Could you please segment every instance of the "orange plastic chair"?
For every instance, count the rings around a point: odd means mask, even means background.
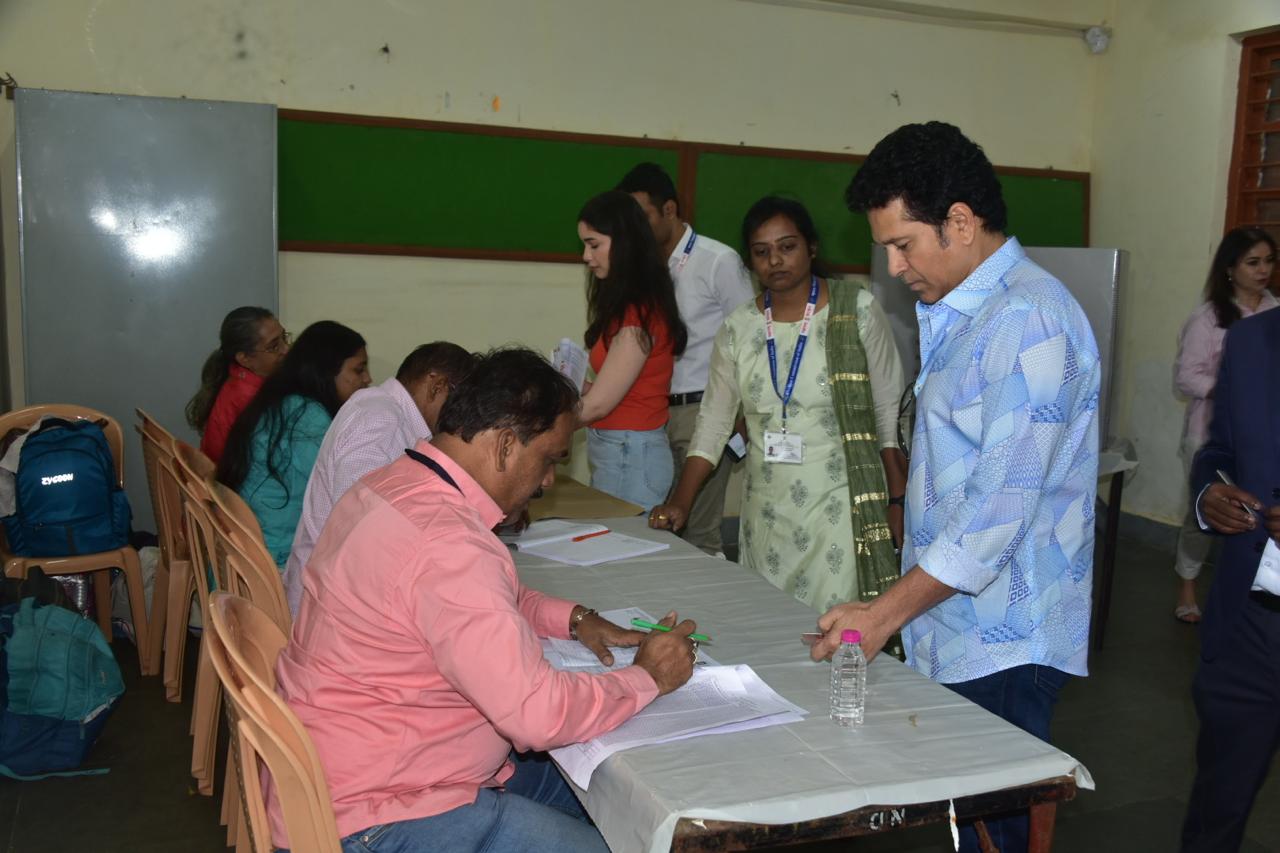
[[[136,409],[140,422],[134,426],[140,439],[157,527],[160,556],[157,566],[148,621],[151,660],[158,665],[163,661],[162,676],[168,702],[181,702],[182,655],[185,644],[186,615],[192,595],[191,559],[182,516],[182,497],[174,469],[175,437],[145,411]]]
[[[151,659],[147,613],[141,568],[136,550],[128,545],[115,550],[81,555],[42,557],[22,557],[12,553],[6,540],[0,539],[0,556],[6,576],[23,579],[31,567],[40,566],[47,575],[92,573],[99,626],[109,643],[112,639],[111,620],[111,567],[123,570],[128,591],[141,673],[145,676],[153,674],[158,670],[158,662]],[[118,422],[101,412],[82,406],[61,404],[31,406],[0,415],[0,436],[7,435],[11,430],[30,427],[43,416],[54,416],[70,420],[85,419],[104,423],[103,430],[115,463],[117,482],[123,487],[123,435]]]
[[[287,637],[291,630],[292,619],[288,608],[280,572],[268,550],[252,510],[238,493],[219,484],[215,484],[212,490],[212,519],[215,536],[226,562],[225,571],[227,591],[248,599],[269,615]]]
[[[268,615],[284,635],[288,636],[291,629],[291,620],[279,571],[264,542],[252,510],[235,491],[214,483],[212,491],[211,520],[228,592],[247,599]],[[228,844],[235,843],[239,849],[247,844],[246,825],[240,812],[242,798],[232,762],[226,764],[221,819],[228,827]]]
[[[206,623],[210,591],[206,567],[212,568],[216,587],[225,588],[211,515],[212,495],[212,463],[199,451],[182,441],[175,442],[174,469],[182,497],[183,518],[192,560],[191,585]],[[201,795],[212,796],[213,788],[221,691],[208,659],[206,633],[202,633],[193,702],[191,730],[194,737],[191,771]],[[180,659],[184,652],[186,618],[189,606],[173,611],[173,619],[181,619],[183,627],[174,640],[174,656]]]
[[[294,850],[336,853],[342,849],[327,783],[310,737],[294,713],[275,692],[274,665],[287,639],[271,617],[248,600],[228,593],[215,593],[211,599],[208,628],[210,659],[229,700],[233,716],[234,758],[243,794],[247,848],[259,853],[273,850],[258,770],[260,760],[270,774],[281,810],[289,847]]]
[[[175,702],[181,701],[187,630],[193,598],[197,592],[195,567],[203,568],[211,559],[200,532],[208,526],[201,526],[198,519],[188,520],[186,513],[186,493],[182,485],[184,481],[201,496],[207,493],[207,483],[216,468],[209,458],[187,443],[171,438],[172,453],[160,462],[161,487],[164,493],[161,503],[165,507],[172,543],[168,582],[164,636],[164,680],[167,700]],[[201,597],[207,597],[207,590]]]

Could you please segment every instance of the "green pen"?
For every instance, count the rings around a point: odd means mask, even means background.
[[[648,622],[637,618],[632,618],[631,623],[634,627],[667,633],[671,631],[671,627],[661,625]],[[700,642],[711,642],[710,638],[704,634],[689,634],[690,639]]]

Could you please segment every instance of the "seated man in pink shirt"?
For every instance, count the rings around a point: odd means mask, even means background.
[[[694,661],[688,619],[668,633],[641,634],[614,626],[586,607],[523,588],[508,550],[489,530],[526,504],[536,490],[553,482],[555,465],[566,458],[577,419],[578,393],[545,359],[528,350],[508,349],[481,356],[471,376],[448,396],[432,441],[360,480],[337,502],[322,532],[303,578],[304,593],[291,638],[277,662],[278,690],[308,729],[326,775],[344,851],[605,851],[608,847],[546,757],[511,761],[511,754],[550,749],[604,734],[689,678]],[[575,637],[610,665],[608,646],[639,645],[634,665],[601,674],[554,671],[542,657],[539,637]],[[273,792],[269,809],[275,845],[289,846]]]
[[[434,342],[416,347],[402,362],[395,376],[378,385],[358,390],[344,403],[326,432],[307,484],[301,515],[283,576],[289,610],[296,618],[302,593],[302,575],[328,516],[339,499],[359,478],[402,457],[406,449],[431,436],[450,389],[467,377],[475,363],[474,355],[452,342]]]

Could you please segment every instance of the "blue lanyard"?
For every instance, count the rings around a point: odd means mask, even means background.
[[[778,388],[776,346],[773,326],[770,291],[765,290],[763,295],[765,311],[765,337],[773,387],[782,404],[782,432],[786,432],[787,407],[793,392],[806,345],[809,330],[819,293],[819,284],[817,276],[812,276],[809,298],[804,313],[792,358],[784,391],[780,392]]]
[[[447,483],[460,493],[462,492],[461,488],[443,467],[436,462],[425,455],[413,449],[406,448],[405,452],[409,457],[429,468]]]
[[[697,237],[696,233],[691,229],[690,236],[683,250],[682,257],[678,262],[675,271],[676,276],[683,270],[689,259]]]

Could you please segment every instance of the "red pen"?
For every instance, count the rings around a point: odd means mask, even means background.
[[[604,530],[598,531],[574,537],[570,540],[573,542],[580,542],[588,539],[606,534],[610,532],[607,528]]]

